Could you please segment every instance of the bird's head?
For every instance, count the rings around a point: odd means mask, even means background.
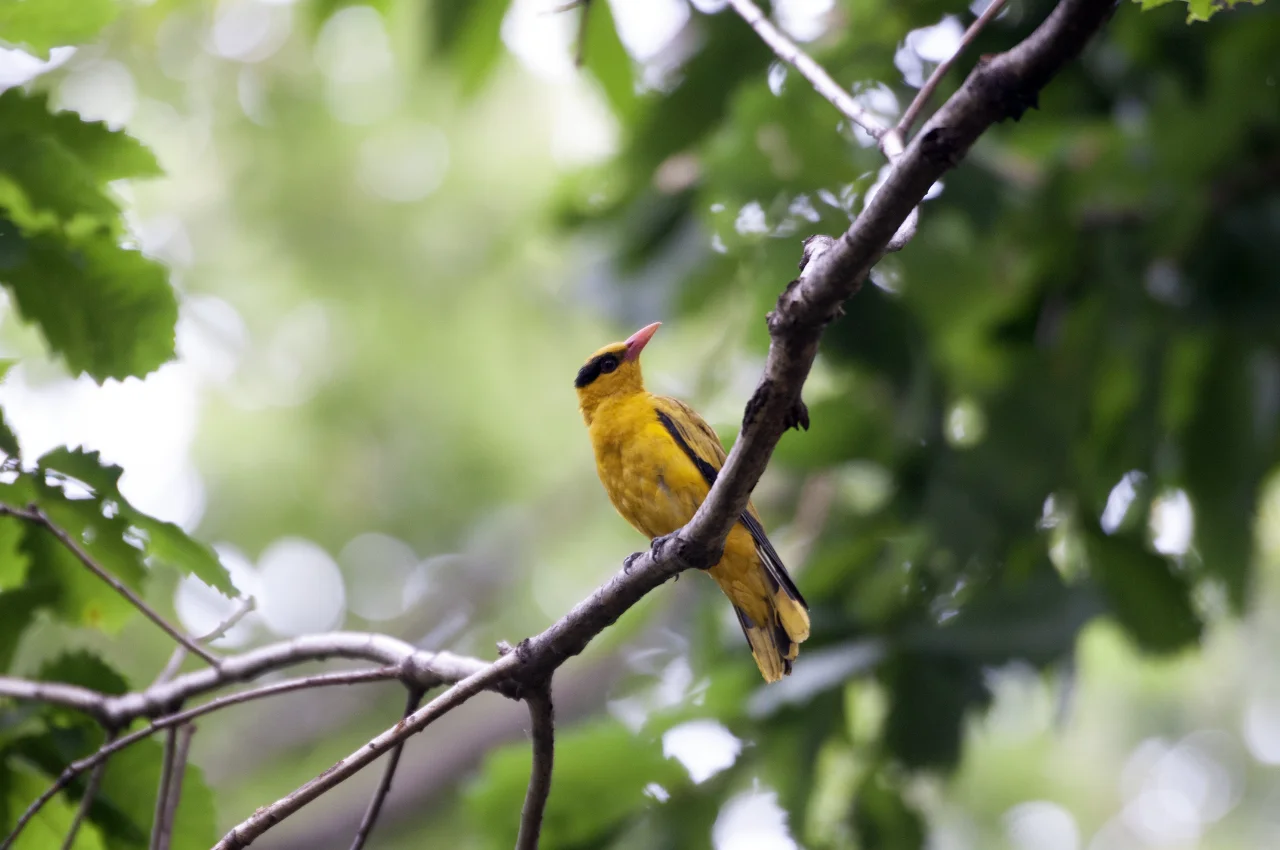
[[[640,353],[662,324],[656,322],[639,330],[626,340],[608,345],[595,352],[579,370],[575,379],[575,385],[583,413],[589,417],[602,400],[612,396],[641,392],[644,388],[639,359]]]

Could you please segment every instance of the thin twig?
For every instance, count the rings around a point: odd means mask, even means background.
[[[103,759],[93,769],[86,784],[79,806],[62,844],[62,850],[71,850],[75,842],[78,832],[90,809],[97,795],[108,764],[107,760]],[[109,730],[103,745],[108,746],[116,737],[115,730]]]
[[[228,617],[208,633],[195,639],[197,643],[207,645],[222,637],[245,617],[257,607],[254,597],[250,596],[243,599]],[[180,645],[175,647],[165,667],[155,680],[152,685],[167,682],[176,675],[187,655],[186,646]]]
[[[879,139],[888,129],[859,105],[849,92],[837,83],[823,68],[777,28],[752,0],[728,0],[729,4],[772,50],[778,57],[792,66],[809,81],[816,91],[830,102],[843,114],[874,138]]]
[[[585,56],[589,18],[591,7],[591,0],[580,0],[581,11],[579,17],[576,49],[575,54],[575,66],[581,68],[585,62]]]
[[[178,726],[167,729],[163,751],[161,771],[154,808],[153,825],[150,837],[149,850],[162,850],[165,828],[164,824],[168,803],[178,742]]]
[[[390,790],[402,754],[405,741],[402,740],[393,747],[389,754],[387,763],[378,785],[354,837],[350,850],[361,850],[373,828],[381,811],[384,802]],[[421,700],[423,693],[420,689],[411,688],[407,694],[405,708],[402,716],[406,718],[413,714]]]
[[[27,824],[51,798],[67,787],[76,776],[105,762],[109,756],[159,731],[184,724],[195,718],[229,706],[294,691],[333,685],[357,684],[398,678],[404,672],[397,665],[368,670],[323,674],[297,678],[221,697],[199,706],[157,719],[143,728],[106,744],[94,753],[67,766],[51,786],[26,809],[16,822],[12,831],[0,844],[0,850],[9,850]]]
[[[164,810],[160,828],[160,836],[156,850],[169,850],[174,832],[176,815],[181,798],[183,782],[192,738],[197,728],[189,722],[170,730],[177,733],[177,742],[169,782],[169,789],[164,802]]]
[[[537,850],[539,843],[543,818],[550,791],[554,759],[554,710],[549,682],[545,687],[534,690],[526,698],[531,720],[532,748],[532,761],[530,778],[521,816],[521,823],[515,850]]]
[[[172,638],[216,668],[220,660],[170,623],[122,582],[99,564],[79,545],[71,535],[55,523],[36,505],[31,505],[25,510],[6,505],[0,504],[0,515],[10,516],[43,526],[52,534],[88,569],[108,584]]]
[[[999,15],[1007,0],[992,0],[986,8],[965,32],[955,52],[949,57],[938,64],[903,114],[892,132],[904,143],[914,123],[932,95],[955,61],[972,43],[989,22]]]

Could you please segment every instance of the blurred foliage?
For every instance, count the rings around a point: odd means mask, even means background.
[[[602,578],[629,544],[596,488],[567,382],[581,357],[613,334],[597,313],[631,328],[662,313],[670,342],[646,352],[651,386],[688,397],[729,437],[768,342],[761,317],[794,272],[801,236],[844,231],[882,170],[880,154],[730,12],[691,14],[660,54],[636,60],[620,3],[598,1],[556,15],[585,61],[555,89],[516,69],[508,54],[524,4],[477,2],[41,2],[0,0],[0,39],[46,58],[55,46],[89,45],[66,65],[0,95],[0,276],[14,308],[5,341],[35,385],[63,370],[107,385],[201,360],[182,349],[182,322],[211,324],[236,364],[223,376],[209,352],[196,457],[208,501],[189,523],[160,520],[166,505],[129,496],[122,466],[87,448],[20,453],[31,437],[0,419],[0,502],[39,508],[125,583],[162,605],[196,583],[233,596],[232,573],[187,531],[257,556],[288,534],[343,554],[370,529],[402,541],[427,591],[337,556],[347,590],[337,620],[489,656],[493,643],[544,627]],[[924,207],[916,240],[881,264],[827,335],[807,393],[814,429],[784,438],[757,496],[813,608],[814,632],[788,682],[762,690],[722,603],[696,577],[655,595],[592,648],[617,678],[592,690],[570,663],[556,683],[591,719],[561,724],[546,847],[733,847],[726,823],[790,835],[807,847],[915,850],[962,806],[979,835],[968,846],[999,846],[991,821],[1035,792],[1076,800],[1075,818],[1104,834],[1110,809],[1099,790],[1031,773],[1052,757],[1091,778],[1117,770],[1131,741],[1213,716],[1194,697],[1240,665],[1243,650],[1212,643],[1237,618],[1275,615],[1262,589],[1280,550],[1267,550],[1267,482],[1280,450],[1280,167],[1280,17],[1275,7],[1188,0],[1189,18],[1148,0],[1121,7],[1107,32],[1043,92],[1039,110],[990,131]],[[44,528],[0,517],[0,669],[115,693],[145,685],[170,648]],[[325,709],[294,704],[293,714],[204,727],[194,757],[217,781],[188,766],[174,847],[209,846],[220,828],[316,772],[392,718],[363,703],[324,726]],[[912,97],[913,32],[966,11],[952,1],[839,0],[805,49],[873,108],[891,116]],[[494,732],[478,774],[457,768],[440,795],[378,831],[386,846],[510,846],[528,773],[527,743],[498,747]],[[0,701],[0,830],[69,762],[100,745],[102,730],[65,710]],[[115,756],[76,847],[146,847],[160,761],[158,742]],[[990,728],[1020,686],[1082,706],[1058,740],[1043,705],[1023,711],[1039,725],[1008,754]],[[1052,5],[1026,0],[991,25],[960,64],[1018,42]],[[84,785],[47,807],[18,847],[58,847]],[[106,119],[76,86],[127,76],[131,120]],[[670,743],[691,729],[733,748],[703,776]],[[356,600],[385,580],[397,613],[375,617]],[[345,843],[324,821],[299,846]],[[158,240],[144,215],[183,224]],[[1258,846],[1224,828],[1215,847]],[[291,634],[268,616],[253,628]],[[1132,645],[1168,666],[1129,657]]]

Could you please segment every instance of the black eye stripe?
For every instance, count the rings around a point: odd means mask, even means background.
[[[580,369],[575,380],[575,387],[579,389],[589,385],[599,377],[602,373],[606,374],[615,371],[620,364],[618,356],[612,353],[606,353],[591,360]]]

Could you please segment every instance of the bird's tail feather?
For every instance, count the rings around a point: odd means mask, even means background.
[[[735,605],[734,609],[761,674],[767,682],[774,682],[791,673],[792,663],[798,655],[799,642],[808,637],[808,617],[804,609],[799,608],[797,613],[786,606],[785,605],[771,606],[769,622],[758,624],[741,608]],[[799,631],[797,619],[803,623],[803,630]],[[796,605],[788,597],[784,602]]]

